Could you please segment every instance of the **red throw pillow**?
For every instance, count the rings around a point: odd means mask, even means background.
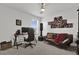
[[[57,34],[56,38],[55,39],[55,43],[58,44],[63,43],[61,42],[65,39],[65,35],[61,34]]]

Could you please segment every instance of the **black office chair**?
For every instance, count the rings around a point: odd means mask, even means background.
[[[33,28],[29,28],[28,33],[28,38],[24,37],[24,40],[25,42],[29,42],[29,44],[25,44],[25,48],[29,46],[33,48],[32,44],[33,45],[37,46],[35,45],[37,44],[30,43],[35,40],[36,42],[37,43],[34,32],[34,29]]]

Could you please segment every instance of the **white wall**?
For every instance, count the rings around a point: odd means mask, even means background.
[[[53,15],[47,19],[47,18],[42,20],[42,21],[44,25],[43,24],[44,28],[43,35],[46,35],[48,33],[46,32],[59,33],[66,33],[73,34],[74,40],[76,39],[78,30],[78,21],[77,17],[78,19],[77,15],[78,17],[76,9],[74,10],[68,10],[60,12],[55,12],[54,15]],[[48,26],[48,22],[51,21],[53,21],[55,19],[53,18],[57,16],[63,16],[64,19],[67,19],[68,24],[69,23],[73,23],[73,28],[51,28],[49,24]]]
[[[34,19],[38,20],[39,23],[39,19],[31,15],[17,11],[18,10],[14,10],[10,8],[0,5],[0,42],[3,41],[13,40],[13,37],[12,37],[14,33],[17,29],[19,29],[23,26],[24,27],[31,27],[32,25],[32,19]],[[22,26],[17,26],[16,25],[16,19],[21,19],[22,21]],[[39,29],[39,25],[38,23],[38,27]],[[39,31],[39,30],[38,29],[38,31]]]

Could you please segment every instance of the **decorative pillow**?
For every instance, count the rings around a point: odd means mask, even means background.
[[[47,33],[47,37],[48,39],[52,39],[52,33]]]
[[[61,34],[57,34],[57,37],[55,39],[55,43],[58,44],[63,43],[61,42],[65,39],[65,35]]]

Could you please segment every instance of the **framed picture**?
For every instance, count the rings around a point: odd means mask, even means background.
[[[72,23],[68,23],[67,26],[67,28],[72,28],[73,26],[73,24]]]
[[[21,20],[17,19],[16,20],[16,24],[17,26],[21,26],[22,24]]]
[[[50,27],[53,28],[72,28],[73,27],[73,23],[67,23],[67,19],[63,19],[63,17],[61,16],[57,17],[54,17],[54,21],[48,22],[48,25],[52,26]]]

